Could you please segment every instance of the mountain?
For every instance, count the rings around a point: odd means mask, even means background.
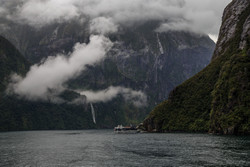
[[[27,72],[29,68],[29,64],[28,62],[19,52],[8,40],[1,36],[0,37],[0,94],[6,88],[10,74],[13,72],[24,75]]]
[[[168,94],[173,88],[198,72],[206,66],[211,59],[212,53],[215,47],[214,43],[208,36],[195,34],[187,32],[178,32],[158,33],[154,30],[161,24],[155,20],[130,27],[125,26],[118,32],[107,36],[114,42],[114,46],[110,52],[108,57],[98,66],[88,68],[87,72],[83,70],[82,75],[75,80],[68,83],[72,86],[77,86],[79,88],[98,89],[102,89],[112,85],[122,85],[144,91],[148,94],[153,95],[154,102],[159,102],[166,99]],[[4,31],[2,34],[15,45],[28,60],[33,63],[38,63],[45,58],[60,53],[67,53],[71,51],[76,42],[83,42],[88,43],[90,34],[89,23],[82,25],[76,21],[73,21],[68,23],[54,24],[46,26],[38,30],[29,26],[16,24],[12,25],[11,29]],[[109,69],[112,65],[112,70]],[[100,79],[94,79],[95,77]],[[91,75],[96,74],[97,76]]]
[[[175,32],[159,33],[154,30],[161,24],[157,21],[150,21],[145,23],[139,23],[134,26],[124,26],[118,32],[108,35],[114,45],[102,62],[94,66],[89,66],[80,75],[66,83],[68,88],[75,90],[87,90],[98,91],[107,89],[111,86],[124,87],[143,92],[147,97],[147,103],[139,107],[134,105],[132,100],[128,101],[120,94],[115,98],[107,102],[95,102],[94,106],[97,112],[97,127],[112,127],[117,124],[121,124],[138,123],[143,120],[152,108],[161,101],[167,99],[167,95],[174,87],[195,74],[206,66],[210,60],[215,46],[213,41],[209,37],[205,35],[194,34],[189,32]],[[70,53],[75,43],[80,42],[88,43],[90,34],[88,22],[83,25],[76,21],[71,21],[66,23],[56,23],[37,29],[27,25],[18,24],[13,22],[9,23],[10,28],[2,31],[2,34],[15,45],[31,64],[38,63],[45,58],[49,56],[54,56],[58,53]]]
[[[0,102],[0,131],[21,130],[34,130],[57,129],[74,129],[93,128],[95,127],[92,121],[91,115],[88,109],[86,104],[80,106],[65,104],[55,104],[47,102],[39,101],[34,102],[23,99],[15,95],[10,95],[6,93],[6,89],[10,80],[10,75],[14,72],[21,75],[25,75],[28,70],[29,70],[30,64],[22,55],[8,40],[1,36],[0,37]],[[64,92],[65,96],[68,98],[75,96],[79,96],[81,95],[75,94],[72,95],[72,92]],[[83,101],[84,104],[84,98]]]
[[[167,100],[156,106],[143,123],[144,130],[151,131],[165,132],[172,131],[189,131],[208,132],[226,134],[250,134],[250,128],[250,56],[250,5],[249,0],[234,0],[225,8],[222,20],[219,37],[213,56],[211,63],[206,68],[171,91]]]

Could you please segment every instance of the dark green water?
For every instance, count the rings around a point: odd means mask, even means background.
[[[173,133],[159,134],[114,134],[112,130],[84,130],[82,131],[41,131],[19,132],[14,132],[0,133],[0,166],[15,166],[19,167],[26,166],[52,167],[71,166],[101,166],[99,167],[108,166],[149,166],[147,167],[156,166],[250,166],[250,137],[220,136],[204,134]]]

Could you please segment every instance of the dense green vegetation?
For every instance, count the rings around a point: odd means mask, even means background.
[[[1,99],[0,106],[0,131],[23,130],[40,130],[63,129],[79,129],[94,128],[95,126],[92,121],[91,114],[89,111],[85,110],[83,106],[72,105],[62,104],[55,104],[43,102],[32,102],[24,100],[17,99],[14,97],[6,97]]]
[[[209,115],[211,108],[211,102],[212,98],[210,93],[213,89],[213,87],[216,82],[214,78],[218,77],[220,67],[219,62],[211,64],[206,68],[202,71],[193,77],[174,89],[170,94],[168,100],[164,102],[159,105],[150,113],[149,118],[146,119],[145,124],[153,126],[147,130],[157,129],[157,131],[208,131],[209,127]]]
[[[7,40],[1,36],[0,37],[0,96],[2,91],[3,92],[9,79],[10,74],[13,72],[15,72],[23,75],[27,72],[29,68],[29,64],[26,60],[12,44]]]
[[[218,132],[225,131],[222,133],[233,133],[230,131],[234,131],[236,133],[246,133],[250,131],[250,79],[250,57],[245,54],[247,53],[240,53],[235,55],[234,55],[224,64],[222,68],[218,79],[212,92],[212,98],[211,123],[211,130],[218,133]]]
[[[177,87],[170,93],[168,100],[158,105],[150,114],[144,122],[145,129],[149,131],[183,131],[208,132],[209,130],[214,133],[235,134],[250,134],[250,71],[250,46],[249,34],[246,47],[243,51],[238,49],[243,29],[243,25],[246,19],[250,14],[250,7],[249,5],[243,13],[240,16],[234,37],[227,42],[224,46],[225,50],[218,57],[214,58],[210,64],[203,70],[193,77]]]

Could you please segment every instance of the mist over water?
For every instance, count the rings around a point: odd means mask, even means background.
[[[219,136],[204,134],[192,134],[182,133],[152,134],[148,133],[140,134],[114,134],[112,130],[84,130],[82,131],[42,131],[16,132],[0,133],[0,166],[42,166],[46,167],[53,166],[108,166],[163,166],[250,166],[250,137]]]

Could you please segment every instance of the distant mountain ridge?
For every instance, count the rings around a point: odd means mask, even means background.
[[[147,131],[167,132],[172,131],[189,131],[208,132],[226,134],[250,134],[250,60],[250,4],[249,0],[234,0],[225,8],[222,20],[222,25],[220,31],[219,37],[213,57],[212,62],[203,70],[174,89],[170,94],[168,100],[161,103],[154,109],[144,121],[143,126]]]

